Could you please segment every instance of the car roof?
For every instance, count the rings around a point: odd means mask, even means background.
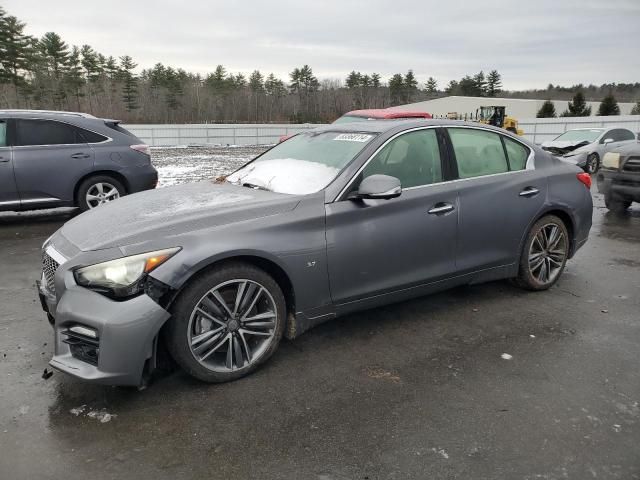
[[[384,122],[367,121],[332,124],[321,126],[307,131],[326,132],[332,131],[335,132],[360,132],[381,133],[397,129],[402,126],[406,129],[410,129],[415,127],[434,126],[446,126],[450,127],[457,126],[466,126],[480,128],[506,134],[510,133],[504,129],[474,122],[440,119],[394,119]]]
[[[385,109],[364,109],[362,110],[356,110],[345,113],[343,116],[353,116],[367,118],[391,119],[400,118],[432,118],[431,114],[427,112],[418,112],[414,111],[410,112]]]
[[[96,117],[92,115],[80,112],[59,111],[45,110],[19,109],[0,109],[0,115],[10,115],[16,117],[31,117],[35,116],[52,117],[67,116],[83,118],[88,118],[95,119]]]

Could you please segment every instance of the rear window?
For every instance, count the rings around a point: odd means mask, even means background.
[[[118,132],[129,136],[137,140],[140,140],[136,136],[126,129],[122,127],[117,123],[113,122],[105,122],[106,126],[113,130],[114,130]]]
[[[0,147],[4,147],[7,146],[7,137],[6,133],[7,129],[7,125],[6,121],[2,120],[0,120]]]
[[[104,141],[108,139],[107,137],[91,131],[79,128],[80,132],[86,143],[99,143]]]

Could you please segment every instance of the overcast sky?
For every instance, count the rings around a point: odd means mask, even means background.
[[[448,81],[481,70],[499,69],[507,89],[545,87],[549,83],[567,85],[578,83],[631,82],[640,81],[637,34],[640,23],[640,0],[576,0],[440,1],[420,0],[390,1],[308,0],[232,1],[192,0],[172,1],[2,0],[3,8],[27,23],[27,33],[38,36],[54,30],[69,44],[89,44],[105,55],[131,55],[142,69],[158,62],[206,74],[222,63],[229,71],[247,73],[255,69],[274,73],[285,81],[293,67],[310,64],[319,78],[343,78],[353,69],[368,73],[379,72],[385,79],[394,73],[413,69],[421,83],[433,75],[443,88]]]

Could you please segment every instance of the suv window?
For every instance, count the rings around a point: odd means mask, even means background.
[[[407,188],[426,185],[442,181],[442,172],[440,152],[435,129],[425,129],[407,133],[395,138],[382,148],[363,170],[362,179],[375,174],[389,175],[399,179],[403,188]]]
[[[17,137],[16,145],[21,146],[54,145],[79,144],[87,143],[81,132],[82,129],[60,122],[49,120],[16,119],[16,125]]]
[[[525,146],[505,136],[501,138],[503,138],[508,157],[509,165],[511,171],[517,170],[521,170],[525,169],[527,160],[529,155],[529,150]]]
[[[624,129],[614,129],[607,133],[603,138],[612,138],[614,142],[624,141],[631,140],[635,140],[635,135],[630,130]]]
[[[7,146],[7,125],[6,121],[2,120],[0,120],[0,147],[4,147]]]
[[[503,146],[499,135],[495,133],[477,129],[461,128],[449,128],[448,130],[455,154],[460,178],[469,178],[506,172],[509,171],[507,160]]]

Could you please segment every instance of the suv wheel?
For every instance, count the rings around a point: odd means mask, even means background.
[[[165,331],[165,338],[170,352],[175,360],[187,373],[205,382],[218,383],[237,379],[250,373],[267,360],[276,350],[284,332],[286,316],[286,305],[282,291],[274,279],[265,272],[249,264],[231,263],[203,275],[189,285],[176,301],[172,309],[172,316]]]
[[[112,177],[100,175],[89,178],[82,182],[78,190],[76,201],[77,206],[83,211],[89,210],[110,202],[126,194],[125,189],[121,182]]]
[[[622,213],[626,211],[631,205],[631,201],[624,200],[615,196],[609,189],[604,195],[604,199],[606,208],[612,212],[617,213]]]
[[[567,229],[563,221],[559,217],[548,215],[543,217],[534,224],[527,236],[521,256],[518,275],[515,280],[516,285],[529,290],[545,290],[551,287],[559,278],[565,266],[569,252],[569,237]]]
[[[585,167],[585,171],[590,174],[593,174],[597,172],[599,168],[599,158],[597,154],[595,153],[591,153],[587,158],[586,164]]]

